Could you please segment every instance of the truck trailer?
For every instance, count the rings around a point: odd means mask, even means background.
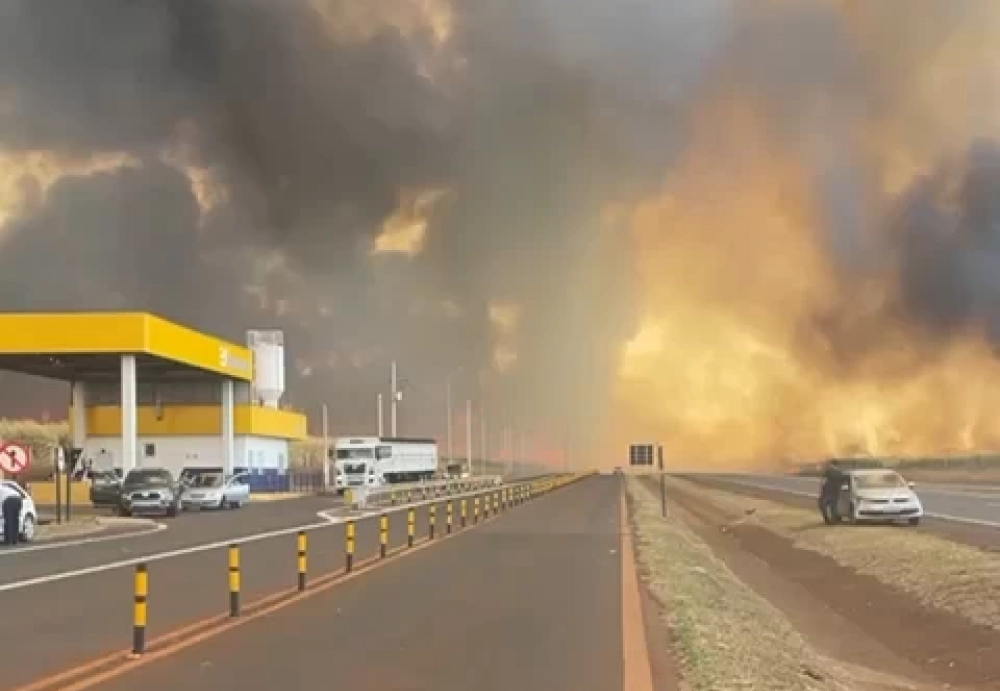
[[[336,439],[330,453],[334,469],[335,487],[339,494],[348,487],[360,487],[377,488],[385,485],[429,480],[434,478],[438,470],[438,454],[436,440],[426,438],[375,437],[341,437]]]

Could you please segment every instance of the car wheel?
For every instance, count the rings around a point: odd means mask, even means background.
[[[178,514],[178,510],[176,506],[172,506],[167,509],[167,516],[173,518],[177,516]]]
[[[25,542],[30,542],[34,539],[36,530],[36,521],[34,516],[30,513],[25,516],[22,524],[21,539]]]
[[[916,518],[912,518],[908,519],[908,524],[912,526],[918,526],[920,522],[920,518],[918,517],[914,517]]]

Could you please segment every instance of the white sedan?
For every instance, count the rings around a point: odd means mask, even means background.
[[[234,508],[240,508],[250,501],[250,490],[247,474],[239,474],[227,477],[220,473],[209,473],[197,476],[193,484],[187,486],[182,495],[182,503],[185,509],[198,509],[215,508],[219,509]]]
[[[30,542],[35,538],[38,519],[37,509],[33,499],[18,483],[12,480],[2,480],[0,484],[0,503],[12,493],[20,494],[22,501],[20,523],[21,541]],[[4,521],[0,518],[0,542],[2,542],[4,533]]]
[[[923,515],[923,506],[913,487],[913,483],[909,483],[897,472],[885,469],[857,469],[845,473],[838,501],[838,514],[856,523],[870,521],[906,521],[911,525],[917,525]]]

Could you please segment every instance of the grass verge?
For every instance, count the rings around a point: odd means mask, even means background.
[[[777,609],[737,578],[703,541],[686,526],[682,510],[672,506],[666,520],[660,516],[659,499],[636,478],[628,478],[627,485],[632,503],[638,562],[647,586],[663,608],[663,618],[673,635],[684,680],[695,691],[763,690],[772,691],[872,691],[915,688],[885,675],[836,662],[818,654]]]
[[[919,599],[923,604],[956,613],[973,622],[1000,630],[1000,553],[985,551],[901,526],[860,525],[825,526],[817,512],[700,485],[689,481],[672,478],[667,481],[688,493],[714,504],[736,520],[755,522],[790,539],[796,546],[829,556],[842,565],[904,591]]]

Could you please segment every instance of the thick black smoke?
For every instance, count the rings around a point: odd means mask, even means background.
[[[1000,144],[984,140],[973,144],[960,162],[950,162],[929,173],[911,187],[897,206],[894,227],[899,249],[901,305],[908,315],[934,330],[955,332],[965,329],[982,329],[1000,347],[1000,242]]]
[[[45,193],[23,181],[26,203],[0,233],[0,309],[142,308],[238,340],[247,327],[284,327],[291,361],[290,401],[314,411],[329,402],[338,431],[373,428],[375,391],[388,389],[389,361],[398,359],[406,384],[403,432],[441,433],[445,376],[457,368],[455,398],[479,397],[477,373],[489,366],[495,337],[486,309],[494,300],[520,304],[516,369],[488,382],[496,436],[500,416],[554,439],[571,426],[584,446],[600,428],[617,350],[634,329],[634,296],[626,230],[602,228],[603,207],[657,190],[706,104],[740,101],[756,109],[768,124],[768,143],[805,162],[821,215],[819,231],[844,279],[843,292],[901,266],[893,317],[917,321],[938,334],[997,321],[995,147],[974,147],[957,202],[946,172],[928,177],[900,200],[889,240],[876,182],[884,162],[869,154],[864,138],[881,117],[926,126],[918,114],[897,112],[910,66],[929,58],[963,14],[943,12],[903,42],[897,12],[859,6],[841,13],[833,3],[749,3],[730,0],[646,0],[621,4],[597,0],[454,0],[452,35],[440,49],[429,26],[406,32],[395,16],[419,3],[364,0],[6,0],[0,3],[0,153],[40,151],[77,163],[98,154],[129,155],[132,165],[61,179]],[[449,189],[431,216],[425,248],[417,257],[368,253],[404,193],[430,188]],[[883,314],[836,310],[805,327],[848,362],[862,358]],[[2,415],[60,410],[65,393],[39,382],[7,377]],[[203,214],[184,166],[202,169],[226,192],[225,200]],[[372,17],[386,15],[363,37],[341,17]],[[718,166],[742,165],[720,146]],[[945,5],[924,0],[920,16]]]
[[[601,413],[616,345],[630,329],[628,264],[624,242],[603,240],[598,224],[600,206],[653,177],[672,145],[667,127],[656,142],[641,134],[670,109],[682,70],[657,60],[634,73],[653,54],[636,49],[627,62],[614,60],[614,48],[636,44],[628,35],[644,23],[636,13],[573,27],[566,2],[457,2],[455,33],[448,48],[464,63],[429,80],[420,59],[434,46],[430,33],[404,36],[388,22],[366,41],[334,41],[311,2],[250,0],[7,0],[0,9],[0,152],[47,151],[75,161],[104,152],[129,153],[137,165],[59,180],[39,203],[8,223],[0,256],[0,305],[5,309],[143,308],[238,340],[247,326],[284,327],[293,363],[290,400],[306,408],[329,402],[339,429],[373,425],[375,391],[387,385],[389,359],[398,358],[408,389],[405,432],[439,432],[443,425],[443,375],[461,365],[455,396],[477,395],[476,373],[490,363],[493,338],[486,308],[495,299],[521,304],[517,369],[492,383],[491,407],[552,437]],[[424,253],[415,258],[367,253],[403,190],[432,186],[453,190],[433,219]],[[163,150],[182,151],[184,162],[208,169],[229,193],[227,201],[202,218],[188,178],[163,160]],[[30,413],[43,402],[58,411],[63,395],[36,381],[10,380],[4,414]],[[644,42],[655,47],[661,39],[647,25]]]

